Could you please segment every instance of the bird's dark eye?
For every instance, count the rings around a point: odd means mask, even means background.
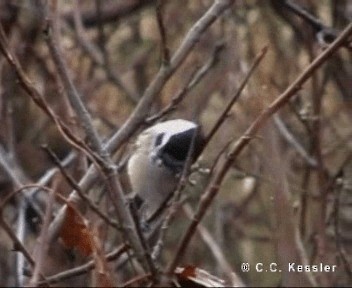
[[[163,140],[164,133],[159,133],[161,134],[158,134],[155,141],[155,145],[156,147],[160,145],[162,142],[162,138]]]

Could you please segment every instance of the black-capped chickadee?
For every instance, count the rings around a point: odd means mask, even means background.
[[[133,192],[143,208],[143,213],[142,217],[146,220],[156,212],[176,188],[178,183],[180,174],[182,173],[190,150],[190,160],[192,164],[198,157],[204,143],[204,139],[197,124],[193,122],[181,119],[177,119],[159,123],[143,131],[136,140],[134,152],[129,160],[127,170]]]

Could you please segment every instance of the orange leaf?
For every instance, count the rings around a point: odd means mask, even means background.
[[[62,228],[60,232],[60,236],[64,243],[66,247],[71,248],[76,248],[79,252],[85,256],[91,255],[93,249],[92,248],[92,236],[86,224],[85,224],[83,216],[74,208],[70,205],[67,206],[66,216]]]

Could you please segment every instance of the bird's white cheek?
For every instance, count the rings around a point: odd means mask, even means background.
[[[138,154],[134,154],[130,159],[128,163],[128,173],[133,192],[138,193],[140,193],[148,177],[148,170],[149,168],[148,161],[147,157],[143,157],[143,155]]]

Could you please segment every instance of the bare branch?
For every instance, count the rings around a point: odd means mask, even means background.
[[[246,75],[243,79],[239,87],[236,92],[232,96],[230,101],[207,136],[205,142],[206,144],[209,143],[212,138],[216,132],[220,127],[227,117],[232,107],[238,99],[240,96],[248,81],[255,70],[266,54],[267,50],[268,50],[267,46],[265,46],[256,57],[253,62],[253,63],[250,68]]]
[[[103,11],[102,10],[103,2],[98,0],[95,1],[97,11],[98,25],[98,30],[99,44],[102,54],[102,62],[97,64],[103,68],[106,74],[108,79],[118,88],[125,94],[127,95],[128,99],[132,101],[133,103],[137,103],[140,99],[140,95],[138,95],[129,89],[122,80],[116,68],[117,67],[113,67],[109,57],[108,50],[107,52],[106,47],[107,40],[105,36],[103,23],[102,18]]]
[[[169,65],[170,59],[170,52],[167,43],[167,36],[165,27],[163,19],[163,10],[165,2],[159,0],[157,1],[156,10],[156,17],[160,35],[161,49],[162,61],[162,65]]]
[[[87,36],[82,23],[82,19],[80,9],[80,5],[81,1],[79,0],[74,3],[75,4],[73,14],[74,26],[76,34],[78,41],[81,45],[84,50],[96,64],[101,65],[103,65],[103,57],[96,46],[95,45],[87,39]]]
[[[339,33],[337,30],[324,24],[320,19],[313,15],[303,8],[296,3],[290,0],[283,1],[285,7],[311,25],[311,26],[316,32],[316,36],[319,43],[324,46],[328,44],[333,42],[337,37]],[[352,44],[351,39],[346,39],[346,43],[344,44],[347,48],[352,49]]]
[[[0,224],[11,239],[13,241],[15,249],[16,250],[20,251],[25,257],[28,262],[33,266],[35,266],[35,261],[27,250],[23,245],[21,240],[16,236],[15,232],[13,232],[11,227],[7,224],[3,218],[2,211],[0,211]],[[22,275],[23,272],[24,271],[20,271]]]
[[[292,146],[298,153],[308,164],[310,167],[315,168],[317,167],[317,163],[315,159],[309,156],[308,152],[305,149],[288,129],[285,124],[279,116],[275,115],[274,116],[274,122],[281,135],[283,136],[288,143],[292,145]]]
[[[96,204],[95,205],[87,195],[82,191],[80,187],[74,180],[65,170],[65,169],[58,158],[57,157],[52,150],[47,147],[44,147],[44,149],[58,168],[61,173],[72,189],[76,191],[83,200],[88,204],[89,208],[99,216],[108,224],[118,230],[122,230],[118,223],[116,223],[116,221],[110,219],[109,216],[104,213],[98,208]]]
[[[50,223],[52,215],[53,207],[55,200],[55,192],[56,191],[52,190],[48,199],[46,209],[42,230],[37,243],[36,244],[36,248],[34,253],[35,257],[36,264],[34,268],[33,275],[28,285],[35,286],[38,281],[39,281],[42,269],[45,265],[45,261],[49,248],[48,230]]]
[[[217,63],[219,59],[221,51],[223,50],[225,46],[224,43],[219,43],[215,48],[213,52],[212,57],[201,67],[194,73],[193,73],[191,78],[187,82],[185,86],[177,92],[177,94],[172,97],[171,101],[168,105],[155,115],[151,116],[144,121],[148,124],[153,123],[159,119],[160,119],[169,113],[177,108],[177,106],[194,87],[200,82]]]
[[[289,0],[285,0],[284,3],[285,7],[286,7],[291,11],[302,18],[303,19],[308,23],[317,31],[328,28],[321,22],[321,20],[311,14],[300,6],[294,2]],[[335,39],[336,37],[338,35],[335,35]]]

